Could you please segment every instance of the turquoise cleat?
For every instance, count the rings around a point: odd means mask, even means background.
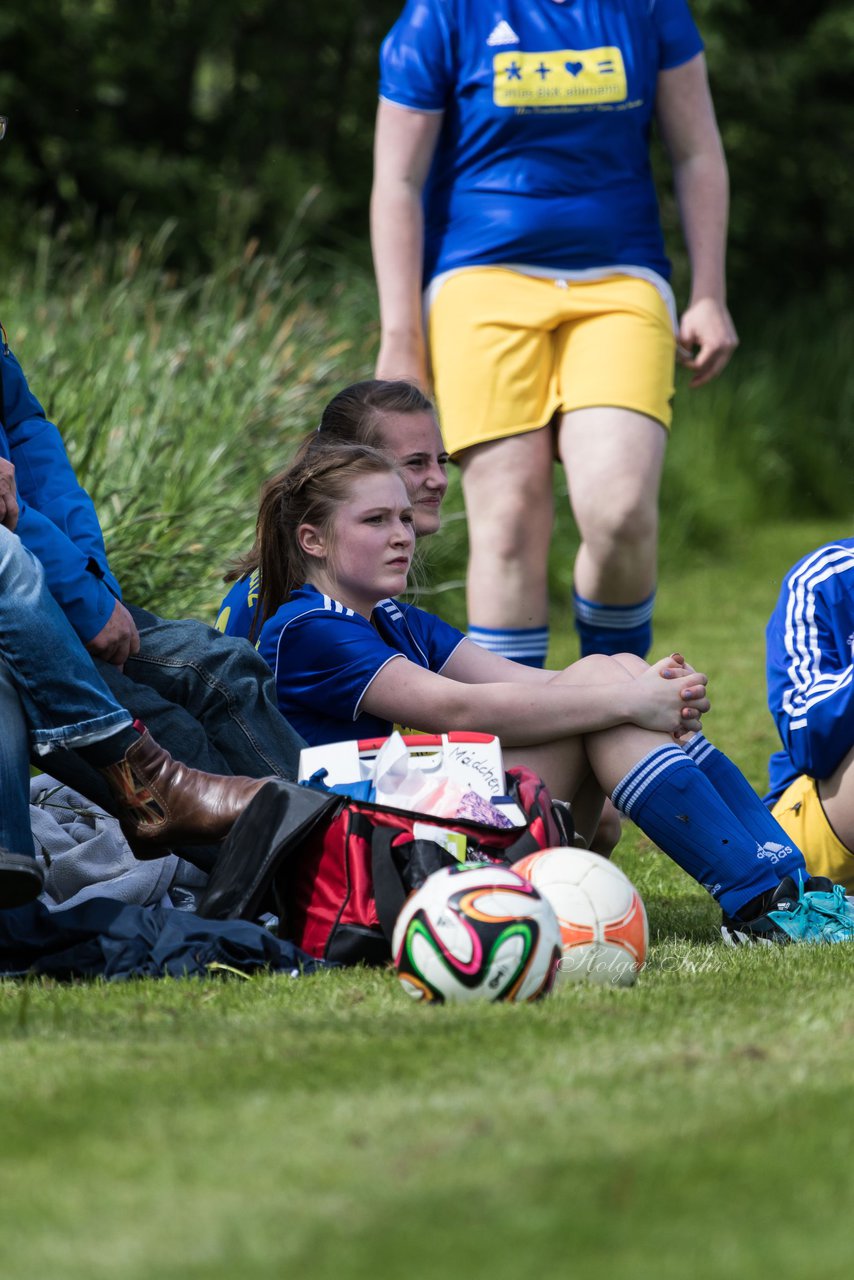
[[[724,917],[721,930],[724,942],[731,947],[754,944],[833,943],[854,939],[854,911],[848,901],[843,886],[834,884],[825,877],[812,877],[798,883],[787,876],[767,897],[762,909],[748,920]]]

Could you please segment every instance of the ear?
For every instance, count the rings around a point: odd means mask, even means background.
[[[320,559],[325,558],[327,553],[326,541],[317,527],[309,524],[298,525],[297,534],[298,545],[304,554]]]

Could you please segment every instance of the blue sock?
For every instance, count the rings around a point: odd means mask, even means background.
[[[575,625],[580,640],[581,656],[598,653],[611,655],[624,652],[634,653],[641,657],[645,657],[652,643],[652,618],[656,592],[634,605],[605,605],[582,597],[573,590],[573,602],[575,617]]]
[[[734,763],[699,732],[686,746],[685,750],[709,780],[727,805],[762,848],[757,857],[769,860],[779,879],[789,874],[796,880],[807,875],[803,854],[783,829]]]
[[[639,761],[617,785],[612,796],[613,804],[635,822],[656,844],[714,896],[728,915],[738,915],[738,909],[766,890],[776,887],[781,877],[777,867],[762,857],[756,840],[725,803],[710,781],[680,747],[667,745],[655,749]]]
[[[512,628],[496,629],[470,625],[468,629],[468,638],[483,648],[525,665],[544,668],[549,641],[549,626],[538,628]]]

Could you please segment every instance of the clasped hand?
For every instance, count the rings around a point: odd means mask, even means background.
[[[708,679],[706,675],[695,671],[678,652],[660,660],[636,680],[636,690],[640,697],[637,722],[644,727],[672,734],[678,741],[687,734],[701,730],[701,716],[711,708],[706,689]]]

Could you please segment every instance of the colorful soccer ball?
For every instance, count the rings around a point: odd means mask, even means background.
[[[645,909],[639,894],[629,879],[616,865],[594,852],[582,849],[554,848],[531,854],[514,864],[514,871],[530,881],[551,904],[558,918],[561,932],[563,953],[557,979],[624,986],[632,985],[645,961],[648,943],[648,927]]]
[[[492,865],[460,866],[435,871],[408,899],[398,917],[393,934],[392,952],[402,986],[413,998],[430,1002],[495,1001],[531,1001],[551,991],[561,956],[560,932],[554,911],[529,881],[507,868]]]

